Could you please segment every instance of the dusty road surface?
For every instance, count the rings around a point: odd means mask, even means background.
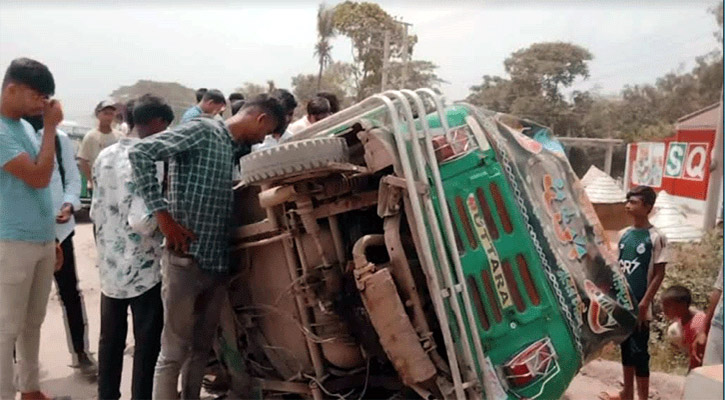
[[[52,291],[46,319],[43,325],[40,353],[41,367],[41,388],[52,396],[67,396],[73,399],[96,399],[96,384],[85,380],[69,367],[70,361],[62,308],[54,286]],[[90,224],[86,223],[78,225],[74,239],[79,279],[86,307],[88,324],[88,334],[90,351],[95,355],[98,349],[100,313],[100,301],[99,278],[95,262],[96,253]],[[599,393],[606,390],[617,391],[621,389],[621,367],[616,363],[608,361],[594,361],[586,366],[574,380],[563,398],[567,400],[595,400]],[[652,377],[650,400],[673,400],[680,399],[684,384],[684,377],[653,372]],[[130,320],[127,352],[125,356],[121,390],[121,399],[129,399],[132,358],[129,350],[133,344],[132,326]]]

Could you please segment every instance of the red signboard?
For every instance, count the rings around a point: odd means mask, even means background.
[[[664,190],[673,195],[701,200],[705,200],[709,178],[710,153],[714,143],[715,132],[711,130],[698,130],[696,131],[679,131],[675,136],[656,142],[639,142],[628,145],[626,176],[628,187],[639,185],[647,185],[653,187],[656,191]]]

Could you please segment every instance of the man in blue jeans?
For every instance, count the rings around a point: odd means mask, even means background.
[[[21,399],[46,399],[39,386],[39,356],[40,328],[45,316],[54,268],[62,264],[62,253],[55,239],[55,215],[49,185],[54,168],[56,128],[63,118],[62,108],[57,100],[50,100],[55,88],[53,76],[45,65],[27,58],[12,60],[4,76],[0,101],[0,368],[0,399],[14,399],[17,391],[21,391]],[[27,115],[37,115],[43,113],[44,129],[40,146],[32,126],[21,118]],[[17,371],[14,371],[13,357],[16,351]],[[14,372],[18,377],[14,383]]]

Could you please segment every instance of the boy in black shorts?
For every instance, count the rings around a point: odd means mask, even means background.
[[[627,193],[626,211],[634,219],[634,224],[621,232],[619,243],[619,264],[638,303],[638,311],[637,325],[633,334],[621,344],[622,361],[624,378],[624,387],[618,395],[607,395],[606,398],[630,400],[634,399],[634,384],[636,379],[638,399],[643,400],[648,399],[649,385],[649,364],[650,356],[648,352],[649,330],[649,321],[651,317],[651,307],[654,297],[664,278],[665,266],[668,261],[667,242],[666,237],[651,224],[648,218],[657,196],[653,189],[647,186],[637,186]]]

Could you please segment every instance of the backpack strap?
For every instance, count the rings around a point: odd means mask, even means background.
[[[65,189],[65,172],[63,164],[62,152],[60,140],[58,135],[56,133],[55,140],[55,148],[56,158],[58,165],[62,184]]]

